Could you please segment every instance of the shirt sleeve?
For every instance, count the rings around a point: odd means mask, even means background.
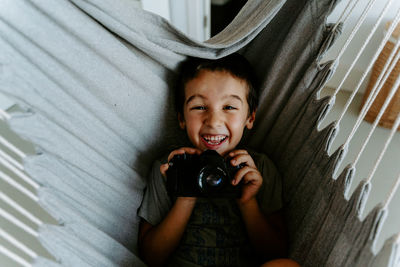
[[[138,211],[138,216],[150,223],[152,226],[159,224],[169,211],[171,207],[171,201],[166,189],[166,183],[165,178],[161,175],[160,171],[161,161],[157,160],[153,165],[148,180],[147,186],[145,190],[144,197],[141,205]]]
[[[282,180],[280,175],[276,167],[272,161],[264,154],[253,152],[251,155],[259,171],[262,175],[263,179],[263,183],[257,195],[257,199],[261,209],[264,214],[270,214],[283,208],[283,204],[282,195]]]

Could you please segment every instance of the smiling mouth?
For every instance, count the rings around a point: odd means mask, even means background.
[[[226,140],[228,136],[226,135],[203,135],[202,137],[205,142],[210,145],[218,145],[225,141]]]

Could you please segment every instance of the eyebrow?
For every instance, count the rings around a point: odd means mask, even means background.
[[[191,96],[186,100],[186,104],[187,104],[197,97],[203,99],[208,99],[202,95],[198,94],[195,94]]]
[[[206,97],[200,94],[195,94],[191,96],[186,100],[186,104],[187,104],[197,97],[203,99],[203,100],[207,99]],[[233,95],[227,95],[222,98],[222,99],[233,98],[239,100],[242,104],[243,102],[243,100],[237,95],[231,94]]]

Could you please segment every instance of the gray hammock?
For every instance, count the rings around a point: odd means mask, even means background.
[[[333,62],[321,63],[321,58],[337,36],[339,29],[326,24],[326,18],[336,4],[336,0],[250,0],[230,25],[219,34],[204,43],[194,41],[178,31],[162,18],[139,9],[132,0],[60,0],[56,1],[22,0],[0,0],[0,91],[18,103],[22,111],[13,113],[8,123],[14,132],[35,144],[35,154],[24,158],[23,166],[36,188],[39,204],[57,220],[57,224],[43,223],[37,229],[37,238],[54,259],[37,255],[33,260],[32,266],[144,266],[138,257],[137,246],[138,222],[137,209],[141,202],[149,168],[154,160],[181,142],[182,134],[178,127],[172,103],[172,92],[178,64],[188,56],[216,59],[237,51],[247,57],[262,80],[262,90],[256,125],[246,140],[249,146],[270,156],[276,164],[284,180],[284,205],[290,240],[290,256],[304,266],[394,266],[398,248],[393,238],[386,241],[380,252],[373,253],[372,246],[378,235],[386,210],[377,205],[361,222],[359,217],[366,199],[368,184],[361,182],[348,201],[343,195],[349,188],[355,170],[347,166],[336,180],[331,178],[345,152],[341,147],[329,157],[327,151],[336,130],[334,122],[320,131],[316,128],[329,108],[329,97],[317,100],[317,95],[334,70]]]

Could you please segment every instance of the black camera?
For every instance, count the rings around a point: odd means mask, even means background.
[[[232,166],[227,158],[227,160],[214,150],[205,150],[201,155],[193,154],[180,154],[173,157],[169,163],[169,167],[166,173],[167,175],[167,190],[170,196],[175,197],[181,196],[188,197],[207,197],[230,198],[240,198],[242,183],[240,183],[234,187],[231,182],[233,180],[235,173],[246,165],[243,163],[237,166]]]

